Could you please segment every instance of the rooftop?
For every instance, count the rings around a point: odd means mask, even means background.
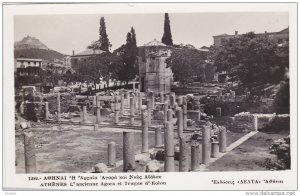
[[[98,49],[93,50],[95,49],[87,49],[74,55],[72,56],[87,56],[95,54],[102,54],[104,51],[105,53],[105,51]]]
[[[144,44],[145,47],[154,46],[168,46],[164,44],[155,39],[154,40],[148,43]]]
[[[42,59],[38,59],[28,58],[16,58],[17,61],[44,61]]]

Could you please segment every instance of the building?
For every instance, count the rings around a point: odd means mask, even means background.
[[[22,58],[16,58],[15,61],[15,69],[17,76],[40,76],[42,64],[42,62],[44,60],[40,59]]]
[[[173,81],[173,74],[171,68],[167,68],[166,60],[171,54],[171,47],[168,46],[154,39],[154,40],[150,42],[139,48],[139,73],[140,91],[142,92],[151,91],[157,93],[159,92],[168,93],[171,91],[171,85]]]
[[[288,42],[289,40],[289,27],[278,32],[269,32],[265,31],[264,33],[259,33],[255,35],[262,36],[267,36],[271,39],[276,41],[279,44],[283,44]],[[228,39],[241,36],[243,34],[238,34],[238,30],[237,32],[236,30],[234,35],[223,34],[215,36],[213,36],[214,41],[214,45],[218,47],[219,46],[223,45]]]
[[[84,60],[92,56],[93,55],[101,54],[105,52],[105,51],[98,49],[86,49],[86,50],[79,53],[76,53],[76,55],[74,50],[72,56],[70,56],[70,60],[71,66],[73,69],[75,65],[75,68],[77,64],[82,60]]]
[[[63,65],[67,66],[71,66],[71,56],[69,55],[65,55],[63,58]]]

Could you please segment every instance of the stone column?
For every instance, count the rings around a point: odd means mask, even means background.
[[[170,104],[172,108],[175,106],[176,98],[176,96],[174,92],[171,92],[170,95]]]
[[[35,145],[34,136],[32,133],[28,133],[24,132],[24,145],[25,163],[25,172],[28,173],[36,173],[36,158]]]
[[[134,97],[130,97],[130,125],[133,125],[134,123],[134,114],[135,116],[134,109]]]
[[[97,98],[97,96],[93,96],[93,113],[95,116],[96,112]]]
[[[123,93],[119,96],[121,96],[121,103],[120,110],[121,108],[121,113],[124,114],[124,94]]]
[[[148,138],[148,121],[147,123],[148,119],[147,114],[145,110],[142,110],[141,116],[142,120],[142,153],[145,153],[149,151]]]
[[[186,130],[187,128],[187,106],[185,105],[182,106],[183,110],[183,129]]]
[[[158,126],[155,130],[155,147],[161,147],[163,145],[162,140],[162,130],[160,125],[159,128]]]
[[[24,102],[21,102],[20,107],[20,113],[23,114],[24,114]]]
[[[173,110],[172,109],[168,109],[167,114],[167,121],[168,121],[172,122],[173,118]]]
[[[133,92],[135,92],[135,82],[133,82]]]
[[[178,106],[181,107],[182,107],[183,101],[183,97],[182,96],[178,96],[177,103]]]
[[[165,102],[168,102],[170,105],[170,95],[166,94],[165,95]]]
[[[211,131],[211,127],[209,126],[203,126],[202,135],[202,160],[203,164],[208,165],[210,161],[211,152],[210,135]]]
[[[57,96],[57,120],[60,121],[61,119],[60,118],[61,110],[60,97],[60,93],[58,93]]]
[[[155,107],[155,96],[154,92],[151,92],[150,94],[151,108],[154,109]]]
[[[164,166],[165,172],[173,172],[175,171],[174,158],[174,137],[173,126],[171,122],[166,122],[165,142],[165,164]]]
[[[138,92],[138,113],[140,114],[142,111],[142,93],[140,92]]]
[[[177,112],[177,130],[178,138],[182,136],[183,132],[183,112],[181,108],[179,107],[176,112]]]
[[[115,166],[116,164],[116,143],[114,142],[110,142],[108,145],[108,166]]]
[[[166,101],[164,104],[164,124],[165,124],[168,118],[167,117],[168,108],[168,104]]]
[[[87,106],[83,106],[83,113],[82,118],[82,122],[86,122],[87,120]]]
[[[118,100],[118,96],[116,96],[115,99],[115,124],[118,124],[119,122],[119,111],[120,113],[119,109],[120,111]]]
[[[135,160],[134,143],[134,133],[132,132],[125,132],[127,131],[123,132],[123,171],[125,172],[130,171],[134,171],[135,169]]]
[[[192,171],[196,171],[200,169],[200,147],[199,143],[195,142],[191,145],[191,169]]]
[[[222,115],[221,111],[221,107],[216,107],[216,115],[219,117],[223,116]]]
[[[219,139],[220,141],[219,152],[224,153],[226,152],[227,145],[226,128],[224,127],[220,127],[219,138],[221,139]]]
[[[161,103],[165,103],[164,98],[164,93],[162,92],[159,93],[160,97],[160,101]]]
[[[219,157],[219,142],[217,141],[213,141],[211,145],[211,149],[212,147],[211,152],[211,156],[212,158],[216,158]]]
[[[101,111],[100,98],[97,97],[96,108],[96,122],[97,124],[101,123]]]
[[[148,122],[148,126],[151,126],[151,118],[152,120],[151,113],[151,104],[150,100],[147,100],[147,112]]]
[[[45,120],[49,120],[49,103],[47,102],[45,102]]]
[[[188,159],[189,158],[188,145],[185,137],[183,136],[179,138],[180,145],[179,166],[179,171],[182,172],[187,172],[189,168],[188,163],[189,162]]]
[[[256,115],[253,115],[253,131],[258,131],[258,119]]]

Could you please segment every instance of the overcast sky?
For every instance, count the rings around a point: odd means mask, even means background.
[[[164,14],[159,14],[144,14],[86,15],[43,15],[15,16],[14,25],[14,37],[15,41],[19,41],[24,37],[29,35],[37,38],[51,49],[55,50],[64,54],[71,54],[74,49],[75,53],[83,51],[93,40],[98,40],[99,36],[99,23],[101,15],[105,17],[106,26],[108,37],[112,45],[112,50],[125,43],[126,39],[126,35],[132,26],[136,29],[137,43],[140,46],[156,38],[160,41],[163,34]],[[242,33],[253,31],[257,33],[261,33],[265,31],[272,32],[280,31],[289,26],[288,17],[288,13],[276,13],[193,13],[183,14],[169,13],[171,25],[171,31],[174,44],[191,44],[197,47],[208,46],[214,43],[212,36],[222,34],[234,34],[235,31]]]

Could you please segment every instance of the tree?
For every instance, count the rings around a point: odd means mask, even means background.
[[[92,55],[91,57],[82,60],[78,62],[76,67],[73,69],[75,69],[77,73],[81,75],[81,81],[85,81],[92,82],[95,84],[95,91],[96,89],[96,83],[99,83],[101,77],[103,78],[107,85],[109,85],[110,78],[111,79],[118,79],[120,70],[123,66],[122,58],[118,56],[115,54],[108,52],[104,52],[104,53]]]
[[[109,41],[108,36],[106,32],[106,27],[104,17],[101,17],[100,21],[99,36],[99,45],[101,46],[98,48],[104,51],[107,51],[108,53],[110,46],[111,48],[111,45]]]
[[[173,50],[171,56],[167,59],[166,64],[167,62],[167,67],[171,67],[172,71],[174,75],[174,79],[175,81],[179,81],[182,85],[185,85],[190,82],[196,77],[196,78],[205,80],[205,69],[208,63],[204,60],[206,60],[206,54],[194,48],[183,47],[181,48],[177,48]]]
[[[172,34],[171,36],[170,22],[169,18],[168,13],[165,13],[164,28],[164,33],[162,39],[162,43],[166,44],[167,45],[173,45]]]
[[[132,27],[130,32],[127,33],[126,40],[126,44],[123,45],[114,51],[114,55],[115,54],[119,55],[122,59],[124,64],[123,65],[118,75],[118,79],[121,81],[125,81],[128,84],[129,81],[134,79],[136,77],[138,70],[137,62],[138,50],[136,43],[136,36],[134,28]]]
[[[257,35],[251,32],[244,35],[227,40],[224,45],[213,49],[212,60],[214,64],[218,69],[218,71],[226,70],[231,80],[242,83],[246,88],[252,89],[268,83],[276,84],[283,80],[285,76],[286,70],[288,70],[288,46],[281,46],[267,36],[261,35]]]

